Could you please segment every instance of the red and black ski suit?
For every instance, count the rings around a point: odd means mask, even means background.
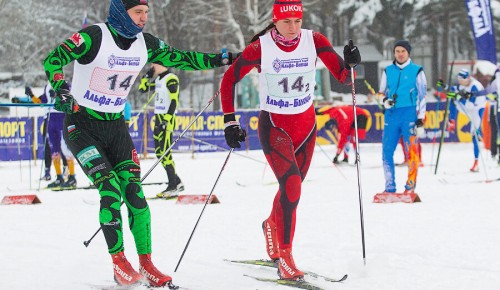
[[[355,148],[355,134],[354,113],[354,109],[352,105],[333,107],[328,109],[321,112],[321,114],[330,116],[330,119],[334,119],[337,124],[337,129],[340,136],[337,146],[337,150],[336,155],[340,155],[340,154],[349,140],[349,138]],[[367,111],[358,107],[356,110],[356,114],[358,122],[358,135],[359,139],[365,139],[367,122],[369,115]]]
[[[268,162],[279,182],[279,189],[275,197],[270,217],[276,224],[280,249],[291,248],[295,229],[296,210],[301,194],[301,185],[308,171],[314,149],[316,137],[316,121],[314,108],[312,105],[302,113],[289,115],[272,113],[262,110],[259,118],[258,129],[259,139]],[[236,99],[235,85],[254,68],[260,69],[262,53],[260,40],[256,40],[244,49],[241,55],[226,72],[222,81],[220,90],[222,107],[224,114],[235,113],[234,103]],[[331,44],[325,36],[317,32],[312,32],[317,55],[325,64],[334,77],[342,83],[350,84],[350,71],[345,68],[343,59],[335,52]],[[292,52],[299,44],[286,47],[276,42],[279,48],[286,52]]]

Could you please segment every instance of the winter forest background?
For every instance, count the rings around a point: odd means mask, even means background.
[[[463,0],[304,0],[304,28],[312,29],[324,33],[334,46],[344,46],[348,39],[353,39],[356,44],[373,44],[388,59],[392,59],[392,47],[395,40],[406,38],[414,45],[431,47],[433,76],[447,76],[447,62],[456,59],[475,59],[475,49],[469,22]],[[89,25],[105,21],[108,13],[109,1],[98,0],[76,1],[48,0],[0,0],[0,71],[18,74],[21,81],[34,85],[43,86],[46,80],[41,63],[51,49],[82,27],[82,22],[85,14]],[[210,52],[218,52],[222,47],[227,47],[229,51],[240,51],[247,45],[250,38],[270,23],[273,0],[150,0],[149,21],[144,31],[159,37],[167,43],[180,49]],[[223,69],[218,69],[216,75],[212,74],[209,80],[203,77],[194,77],[192,72],[177,71],[184,89],[197,82],[210,82],[218,86]],[[490,0],[496,28],[500,25],[500,0]],[[496,29],[497,47],[500,47],[500,30]],[[71,76],[71,69],[65,69],[66,73]],[[436,80],[427,80],[432,85]]]

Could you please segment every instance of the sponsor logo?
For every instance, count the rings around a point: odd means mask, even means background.
[[[272,65],[273,69],[278,73],[283,69],[291,69],[310,66],[309,65],[309,59],[307,58],[293,59],[285,60],[281,60],[277,58],[273,61]]]
[[[83,38],[80,34],[81,33],[75,33],[68,39],[77,47],[78,47],[85,42]]]
[[[102,157],[95,146],[91,146],[84,149],[77,154],[77,158],[82,165],[86,164],[86,163],[98,158]]]
[[[287,264],[283,258],[280,258],[280,263],[283,269],[291,276],[293,276],[295,273],[295,271],[288,265]]]
[[[121,277],[127,281],[131,281],[132,279],[132,277],[126,273],[121,269],[120,268],[118,265],[114,264],[113,265],[114,269],[116,274],[117,274]]]
[[[133,149],[131,153],[132,153],[132,158],[133,162],[140,166],[140,163],[138,155],[136,149]]]
[[[272,235],[272,230],[270,225],[267,221],[266,224],[266,236],[268,244],[268,252],[270,256],[274,255],[274,245]]]
[[[490,15],[489,8],[485,1],[469,0],[467,2],[468,10],[468,16],[470,17],[473,28],[474,33],[476,38],[481,38],[484,34],[488,33],[493,34],[492,24],[490,21]]]
[[[140,57],[119,57],[112,54],[108,58],[108,65],[110,69],[111,69],[116,66],[140,66]]]
[[[141,274],[151,281],[158,283],[159,282],[159,278],[154,275],[150,273],[142,266],[140,266],[140,270]]]
[[[56,73],[55,75],[54,73],[53,80],[55,82],[59,81],[64,80],[64,75],[61,73]]]
[[[293,103],[290,101],[286,101],[282,99],[273,99],[272,100],[270,96],[267,96],[266,103],[267,104],[272,106],[279,107],[280,109],[284,107],[286,108],[291,107],[300,107],[304,105],[309,103],[311,99],[311,95],[307,95],[306,97],[302,98],[294,98]]]
[[[126,104],[127,98],[122,98],[120,97],[113,99],[104,95],[100,95],[96,94],[90,92],[88,89],[83,97],[88,100],[92,101],[96,103],[100,106],[106,105],[106,106],[110,105],[119,106]]]
[[[300,5],[281,5],[280,7],[280,11],[281,13],[290,12],[302,12],[302,6]]]
[[[89,175],[93,175],[96,171],[98,171],[102,169],[105,169],[106,167],[105,163],[101,163],[103,164],[100,164],[90,169],[87,174]]]
[[[97,185],[103,183],[105,180],[114,178],[114,175],[111,173],[106,176],[101,177],[95,180],[94,179],[94,183],[97,187]]]

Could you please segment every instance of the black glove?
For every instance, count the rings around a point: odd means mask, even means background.
[[[347,69],[351,69],[351,66],[356,67],[361,61],[361,57],[357,46],[354,46],[353,41],[349,39],[349,44],[345,46],[343,51],[344,57],[344,65]]]
[[[334,127],[338,127],[338,124],[336,120],[335,119],[331,119],[326,122],[324,127],[326,127],[324,128],[331,131]]]
[[[336,155],[333,160],[334,165],[335,164],[339,164],[339,163],[338,159],[339,155]]]
[[[34,97],[34,95],[31,88],[28,86],[26,86],[25,89],[25,94],[30,97]]]
[[[233,114],[226,114],[228,115],[224,115],[225,129],[224,130],[226,142],[230,148],[241,148],[241,146],[239,142],[241,142],[245,141],[246,135],[247,135],[245,130],[241,128],[240,123],[235,120],[235,115]]]
[[[222,64],[225,65],[230,65],[243,53],[239,52],[240,53],[227,52],[227,49],[223,47],[221,56]]]
[[[425,137],[425,130],[423,126],[424,124],[422,119],[417,119],[417,121],[415,123],[416,128],[415,131],[417,137],[421,138]]]
[[[77,113],[79,110],[79,106],[77,102],[71,94],[69,90],[65,89],[59,89],[55,100],[54,107],[55,110],[69,114]]]
[[[467,92],[463,90],[460,90],[458,94],[462,97],[461,98],[465,99],[465,100],[469,99],[472,95],[470,92]]]
[[[437,89],[439,90],[443,90],[445,86],[444,81],[441,79],[439,79],[436,84]]]

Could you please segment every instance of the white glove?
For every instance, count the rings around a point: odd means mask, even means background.
[[[415,124],[415,131],[416,135],[418,138],[422,138],[425,137],[426,134],[425,133],[424,124],[422,119],[418,119]]]
[[[395,102],[392,100],[386,97],[383,100],[383,104],[385,109],[390,109],[394,106]]]
[[[419,138],[421,138],[425,137],[426,133],[425,135],[425,130],[423,126],[421,127],[416,127],[416,136]]]

